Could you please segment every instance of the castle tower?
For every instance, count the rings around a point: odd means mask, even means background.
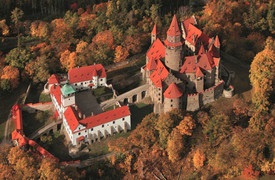
[[[175,71],[179,71],[180,67],[182,64],[182,50],[181,33],[178,24],[177,19],[175,14],[173,18],[167,33],[167,38],[164,43],[165,43],[166,47],[165,54],[165,65],[171,69]]]
[[[204,78],[203,80],[204,76],[204,75],[201,70],[200,67],[197,67],[196,72],[196,81],[195,83],[196,87],[196,91],[198,92],[202,92],[204,89]]]
[[[155,24],[151,33],[151,44],[153,44],[153,43],[157,38],[157,33],[156,24]]]
[[[61,100],[63,107],[67,107],[73,105],[75,105],[75,92],[76,92],[72,86],[68,84],[65,84],[61,89],[61,94],[62,92],[61,99]]]
[[[168,87],[164,93],[164,113],[171,111],[171,110],[177,108],[175,109],[180,109],[181,107],[181,97],[183,93],[179,90],[178,86],[174,83],[171,83]]]
[[[214,45],[219,51],[220,49],[220,42],[218,36],[216,35],[214,43]]]

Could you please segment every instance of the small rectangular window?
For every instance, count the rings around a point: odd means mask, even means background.
[[[115,121],[113,121],[113,124],[115,124]]]
[[[122,121],[126,120],[124,119],[126,118],[122,118]]]
[[[93,131],[93,128],[91,128],[91,131]]]
[[[104,124],[101,126],[104,127]]]
[[[80,132],[77,134],[80,135],[82,133]]]

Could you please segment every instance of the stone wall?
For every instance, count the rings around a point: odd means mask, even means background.
[[[22,108],[23,111],[26,111],[30,113],[35,113],[37,111],[45,111],[52,110],[53,108],[53,103],[51,102],[48,102],[44,103],[38,103],[32,104],[34,103],[25,104]]]

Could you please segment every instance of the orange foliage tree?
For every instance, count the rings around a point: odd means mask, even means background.
[[[116,62],[125,61],[126,59],[129,55],[127,48],[121,46],[117,46],[115,50],[115,57],[114,62]]]
[[[102,44],[106,45],[110,48],[112,48],[114,44],[114,40],[112,32],[108,30],[104,31],[98,33],[93,37],[92,42],[98,45],[102,45]]]
[[[12,88],[16,88],[18,86],[19,82],[19,70],[15,67],[10,66],[6,66],[3,70],[3,76],[2,74],[1,79],[5,79],[9,80],[12,86]]]
[[[194,119],[193,120],[192,116],[188,115],[184,117],[184,118],[177,127],[178,128],[180,133],[183,135],[191,136],[193,131],[193,130],[196,126]]]
[[[200,168],[204,165],[204,161],[206,160],[204,153],[199,149],[197,149],[194,154],[193,159],[193,163],[195,167],[195,168],[199,169]]]

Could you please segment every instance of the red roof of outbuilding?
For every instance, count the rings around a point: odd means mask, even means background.
[[[194,16],[191,17],[183,21],[183,25],[186,32],[188,30],[189,24],[195,25],[196,24],[197,24],[196,20]]]
[[[155,59],[153,60],[164,58],[165,56],[165,47],[161,41],[157,38],[153,43],[147,52],[146,55],[149,59]]]
[[[64,113],[64,115],[70,128],[72,132],[78,127],[79,123],[79,119],[78,119],[76,114],[74,110],[71,106],[69,106]]]
[[[100,114],[94,116],[90,116],[86,118],[79,121],[79,122],[85,126],[89,129],[100,125],[106,123],[110,122],[117,119],[122,118],[131,114],[128,106],[124,106],[111,110],[107,111]]]
[[[48,80],[49,85],[50,84],[54,84],[59,83],[59,78],[54,74],[52,74]]]
[[[19,143],[18,144],[20,147],[26,145],[28,143],[26,137],[25,137],[16,130],[15,129],[12,133],[12,140],[15,140]]]
[[[61,89],[59,85],[55,86],[56,85],[52,86],[50,90],[50,94],[52,94],[55,98],[59,105],[60,107],[61,103]]]
[[[91,80],[93,76],[97,76],[97,74],[100,78],[104,78],[106,77],[106,73],[104,67],[100,64],[95,64],[97,65],[86,66],[70,69],[68,73],[69,79],[69,81],[72,85],[72,83],[76,83],[80,82],[87,81]]]
[[[153,28],[151,33],[152,35],[156,35],[157,34],[156,23]]]
[[[12,108],[13,121],[14,121],[15,126],[16,130],[23,130],[22,116],[22,112],[20,106],[17,104],[15,104]]]
[[[167,33],[168,36],[180,36],[181,34],[178,24],[177,18],[176,15],[174,15],[172,21],[168,30]]]
[[[164,93],[164,97],[167,98],[171,99],[176,98],[180,98],[178,97],[182,96],[182,93],[179,89],[175,83],[171,83],[168,87]]]

